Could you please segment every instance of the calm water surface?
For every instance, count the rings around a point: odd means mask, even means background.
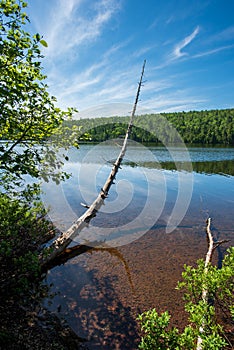
[[[205,221],[208,216],[212,216],[214,236],[218,239],[231,239],[230,245],[234,243],[233,228],[234,180],[234,148],[216,147],[209,148],[191,147],[188,151],[182,147],[173,147],[167,150],[163,147],[146,147],[131,142],[122,168],[117,175],[116,182],[112,187],[104,206],[92,221],[90,226],[71,245],[86,244],[86,249],[73,251],[74,257],[62,265],[55,267],[48,273],[47,282],[53,285],[51,290],[56,293],[55,297],[45,303],[48,307],[66,320],[78,335],[86,339],[88,349],[137,349],[139,338],[139,329],[135,319],[137,314],[149,308],[156,307],[160,312],[168,309],[173,314],[172,321],[179,327],[184,324],[185,318],[180,300],[181,296],[175,289],[176,283],[180,278],[184,263],[192,264],[206,253]],[[79,151],[69,150],[69,162],[66,166],[67,170],[73,174],[70,180],[59,186],[50,183],[43,186],[45,204],[51,207],[51,218],[61,230],[64,230],[86,210],[79,203],[90,204],[95,199],[111,169],[111,164],[119,153],[120,148],[117,142],[95,146],[82,144]],[[217,262],[222,256],[223,252],[222,247],[216,254]],[[99,241],[99,245],[93,248]]]

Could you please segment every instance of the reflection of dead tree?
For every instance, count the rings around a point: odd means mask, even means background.
[[[208,218],[207,223],[206,231],[207,235],[208,248],[205,261],[204,272],[205,275],[208,274],[208,266],[211,261],[214,250],[219,246],[224,243],[228,242],[228,240],[224,240],[215,242],[211,232],[211,218]],[[201,335],[205,332],[205,319],[199,329],[199,335],[197,341],[197,345],[196,350],[202,350],[202,339]],[[210,303],[209,302],[209,291],[207,286],[203,284],[202,295],[202,301],[206,304]]]
[[[109,190],[115,178],[117,173],[120,168],[121,164],[126,152],[127,146],[127,142],[132,129],[133,123],[133,119],[136,111],[137,105],[139,99],[140,91],[143,81],[144,72],[145,66],[146,61],[144,61],[141,74],[140,80],[137,91],[135,101],[130,119],[126,133],[121,150],[118,157],[113,165],[112,169],[103,187],[97,197],[94,201],[87,209],[85,213],[64,233],[53,242],[47,250],[47,251],[42,254],[41,259],[41,266],[44,267],[48,264],[60,254],[64,251],[64,250],[72,241],[79,233],[84,227],[87,227],[91,219],[96,216],[96,214],[103,204],[105,199],[108,195]]]
[[[102,243],[104,242],[97,242],[92,242],[92,246],[85,245],[83,244],[64,249],[62,253],[61,253],[56,257],[48,264],[46,266],[46,270],[47,270],[59,265],[64,264],[69,260],[80,255],[85,253],[89,253],[91,254],[94,252],[108,252],[110,255],[115,257],[120,260],[123,265],[129,281],[129,283],[133,292],[134,292],[134,286],[132,281],[131,274],[128,264],[125,259],[121,252],[117,249],[112,247],[105,246],[103,247],[99,247],[100,243],[104,244]]]

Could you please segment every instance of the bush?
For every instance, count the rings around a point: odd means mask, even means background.
[[[164,312],[159,316],[155,309],[144,312],[137,317],[140,322],[141,328],[144,334],[138,349],[151,350],[189,350],[196,349],[198,336],[202,337],[202,350],[215,350],[227,348],[231,343],[226,336],[222,326],[217,321],[217,310],[225,312],[226,320],[233,322],[234,318],[234,246],[228,250],[223,262],[221,270],[209,263],[207,273],[204,272],[204,260],[198,260],[196,268],[185,265],[185,269],[182,275],[183,281],[178,283],[177,289],[185,289],[184,299],[186,300],[185,310],[189,313],[189,325],[187,325],[181,334],[178,329],[174,327],[169,327],[170,316],[168,312]],[[209,296],[209,302],[202,301],[202,291],[204,287],[208,290]],[[200,326],[204,331],[200,333]]]
[[[39,248],[41,244],[51,237],[52,227],[45,218],[46,213],[45,212],[40,205],[35,203],[35,206],[30,207],[27,203],[17,200],[10,199],[6,194],[0,194],[0,271],[1,289],[6,290],[9,292],[25,292],[30,286],[30,282],[36,279],[40,275],[39,256]]]

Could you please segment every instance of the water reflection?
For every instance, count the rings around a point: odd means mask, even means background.
[[[164,146],[144,146],[130,143],[125,157],[124,164],[135,168],[140,166],[153,169],[157,169],[194,171],[200,173],[209,174],[234,175],[234,147],[216,147],[212,146],[200,147],[188,147],[186,150],[182,147],[170,147],[170,153]],[[113,162],[118,154],[119,148],[115,141],[110,140],[109,143],[102,143],[98,146],[89,145],[85,144],[81,146],[79,150],[74,149],[70,149],[68,155],[70,160],[70,164],[84,163],[99,164],[107,164]],[[189,167],[191,159],[192,169]],[[188,150],[190,159],[188,159],[187,149]]]
[[[173,150],[176,157],[173,161],[167,151],[162,147],[153,147],[150,152],[155,156],[155,160],[140,148],[132,147],[130,161],[125,161],[123,168],[118,174],[118,181],[126,179],[135,183],[131,203],[128,199],[129,189],[123,182],[119,189],[113,186],[106,201],[106,209],[98,214],[92,223],[101,233],[103,227],[110,229],[114,226],[118,227],[138,216],[146,199],[152,193],[147,193],[146,173],[152,175],[152,183],[160,188],[164,185],[166,190],[165,203],[157,221],[145,234],[130,244],[114,249],[96,249],[85,246],[71,247],[64,258],[63,265],[53,268],[47,276],[48,283],[54,283],[53,291],[58,293],[52,301],[51,310],[59,310],[59,315],[65,318],[78,335],[89,340],[88,345],[92,350],[117,349],[137,349],[139,337],[136,314],[155,306],[159,312],[171,310],[174,325],[180,327],[188,318],[183,312],[181,297],[175,289],[176,283],[180,278],[184,263],[194,265],[196,260],[205,256],[206,250],[205,219],[210,215],[213,219],[213,230],[218,240],[230,239],[230,245],[234,244],[233,227],[233,218],[234,190],[233,184],[234,168],[234,148],[201,149],[197,148],[189,149],[191,155],[193,176],[193,192],[189,207],[182,221],[172,233],[166,233],[166,227],[177,198],[178,188],[178,175],[180,171],[190,176],[181,148]],[[80,151],[70,150],[68,169],[74,176],[62,186],[62,192],[74,216],[80,216],[85,208],[80,206],[80,202],[90,203],[103,182],[110,166],[106,160],[115,156],[115,150],[109,146],[104,146],[101,153],[92,153],[93,159],[84,158],[92,146],[84,145]],[[62,220],[61,225],[67,224],[68,215],[63,204],[56,196],[58,189],[49,184],[47,188],[47,196],[53,199],[58,207],[57,220]],[[123,200],[127,196],[125,209],[116,213],[110,212],[111,205],[117,201],[119,191]],[[144,230],[148,223],[148,219],[146,215],[137,227],[131,226],[129,234],[134,235],[140,230]],[[106,164],[97,173],[97,179],[94,184],[87,173],[95,173],[93,163],[102,164]],[[221,261],[225,246],[215,252],[217,262]],[[81,164],[86,170],[83,184],[78,171]],[[152,208],[159,204],[162,197],[158,191]],[[89,232],[85,232],[83,239],[85,244]]]
[[[128,266],[125,260],[117,250],[104,250],[89,248],[84,256],[83,264],[76,258],[66,265],[54,268],[47,276],[48,283],[54,282],[56,287],[54,291],[59,293],[53,297],[51,308],[59,310],[58,314],[67,320],[72,328],[83,338],[87,340],[88,349],[100,349],[104,350],[115,349],[136,349],[139,342],[139,336],[137,330],[137,324],[131,312],[131,307],[122,302],[115,288],[117,276],[113,267],[113,262],[123,268],[122,273],[127,272],[124,289],[130,285],[130,295],[133,290],[131,279],[129,281],[129,275]],[[109,254],[112,264],[105,267],[113,269],[113,273],[102,278],[98,277],[95,269],[88,269],[85,261],[90,254],[94,255],[95,253],[103,255],[107,263]]]
[[[212,174],[229,175],[234,176],[234,160],[223,160],[225,161],[221,161],[211,162],[212,161],[206,162],[196,162],[192,163],[194,171],[198,172],[199,173]]]
[[[198,173],[211,174],[217,174],[227,176],[234,176],[234,160],[223,160],[219,161],[206,161],[192,162],[192,170]],[[188,171],[189,168],[185,162],[171,162],[163,162],[159,163],[151,162],[139,162],[138,164],[131,162],[125,162],[125,164],[130,166],[134,168],[135,167],[140,167],[138,166],[145,167],[151,169],[156,169],[175,170]]]

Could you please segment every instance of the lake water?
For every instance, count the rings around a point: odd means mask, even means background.
[[[230,147],[168,147],[147,147],[131,141],[121,170],[117,174],[115,183],[111,188],[104,205],[90,224],[73,242],[71,250],[73,257],[65,263],[50,270],[47,277],[47,282],[52,284],[51,290],[56,293],[55,297],[45,303],[48,307],[66,320],[79,336],[85,338],[89,349],[136,349],[139,341],[139,328],[136,321],[137,314],[155,306],[159,312],[169,310],[172,314],[172,323],[181,328],[187,320],[181,302],[181,293],[175,290],[176,283],[180,278],[184,263],[194,264],[197,259],[205,257],[206,249],[205,221],[209,215],[212,219],[212,230],[216,239],[230,239],[229,243],[217,250],[215,258],[219,264],[226,246],[234,244],[233,226],[234,202],[234,148]],[[67,182],[58,186],[50,183],[43,185],[44,192],[43,199],[45,205],[51,208],[50,217],[60,230],[65,230],[86,210],[80,203],[91,204],[103,185],[120,150],[119,140],[95,145],[81,145],[80,150],[71,149],[68,154],[69,160],[65,169],[73,175]],[[74,247],[84,244],[83,249]]]

